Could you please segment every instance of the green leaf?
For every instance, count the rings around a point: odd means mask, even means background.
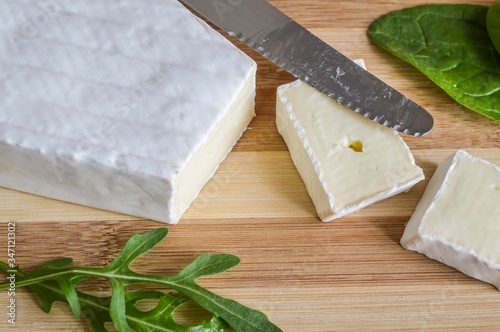
[[[135,234],[128,240],[119,256],[114,259],[112,263],[108,266],[107,270],[111,272],[121,271],[128,272],[130,264],[136,259],[153,248],[165,238],[168,233],[168,229],[164,228],[157,228],[145,234]]]
[[[131,330],[127,322],[126,313],[125,296],[124,287],[121,282],[111,278],[112,292],[110,307],[110,311],[111,317],[115,327],[119,331],[131,331]]]
[[[77,291],[78,298],[81,304],[81,309],[84,314],[90,321],[94,331],[107,331],[104,326],[107,321],[111,322],[111,319],[109,315],[109,306],[110,298],[97,297]],[[34,284],[28,286],[31,290],[35,292],[40,299],[42,304],[42,310],[47,313],[49,313],[53,303],[57,301],[64,302],[68,302],[57,282],[51,281],[48,281]],[[25,280],[23,279],[28,275],[17,267],[16,277],[17,281]],[[55,266],[64,266],[59,264],[65,261],[63,260],[58,260],[40,266],[31,273],[32,274],[41,267],[50,265]],[[5,263],[0,261],[0,270],[5,272],[10,269]]]
[[[31,272],[32,277],[33,276],[42,275],[48,270],[67,267],[68,266],[73,262],[73,258],[64,258],[60,259],[54,260],[44,264],[40,265]]]
[[[500,53],[500,1],[492,5],[488,11],[487,16],[487,29],[491,40],[497,51]]]
[[[236,266],[240,263],[240,259],[236,256],[225,254],[214,255],[207,253],[202,255],[184,269],[178,274],[173,278],[179,281],[189,281],[194,282],[200,277],[218,274],[226,271]]]
[[[204,321],[200,325],[189,327],[180,325],[175,322],[173,318],[173,312],[190,299],[178,293],[170,293],[166,294],[158,291],[135,291],[137,292],[126,291],[125,296],[126,314],[126,318],[130,326],[137,331],[145,332],[154,331],[197,332],[223,332],[228,326],[223,320],[214,315],[210,321]],[[92,324],[93,331],[107,331],[104,323],[112,321],[109,313],[111,300],[111,297],[97,297],[77,291],[78,297],[81,303],[82,311]],[[42,302],[42,308],[49,314],[52,303],[56,301],[67,302],[66,298],[56,282],[49,281],[29,286],[39,297]],[[140,311],[137,307],[137,303],[150,299],[160,299],[158,306],[147,312]],[[26,275],[23,271],[18,270],[17,277],[23,279]]]
[[[494,47],[487,31],[486,20],[488,7],[478,5],[460,4],[437,4],[412,7],[390,13],[373,22],[368,31],[369,38],[378,45],[415,66],[449,94],[453,98],[461,104],[492,119],[500,121],[500,56]]]
[[[235,301],[221,298],[214,302],[215,295],[199,286],[195,282],[198,278],[223,272],[232,267],[238,264],[240,260],[235,256],[222,254],[218,255],[204,254],[175,276],[168,278],[170,287],[194,299],[202,307],[211,312],[215,313],[224,319],[232,327],[238,331],[260,331],[265,332],[282,331],[276,326],[269,323],[267,317],[261,312],[247,308]],[[164,281],[168,280],[161,277]]]
[[[75,286],[71,280],[63,278],[59,278],[58,281],[59,285],[71,308],[76,318],[80,318],[81,309],[80,304],[76,290]]]
[[[104,323],[112,321],[118,331],[129,331],[133,328],[138,331],[214,332],[223,331],[227,323],[237,331],[248,332],[260,331],[265,332],[281,331],[277,326],[271,323],[263,313],[246,307],[235,301],[223,298],[196,284],[196,280],[201,277],[221,273],[239,264],[240,260],[235,256],[223,254],[216,255],[204,254],[175,276],[155,276],[135,273],[129,267],[132,262],[158,244],[168,233],[168,229],[160,228],[143,235],[136,234],[131,237],[120,254],[108,267],[100,268],[68,267],[71,259],[60,259],[41,265],[29,274],[19,272],[16,282],[16,287],[29,286],[40,297],[44,311],[49,312],[54,301],[64,301],[69,303],[76,317],[80,317],[80,309],[90,321],[95,331],[105,331]],[[184,302],[186,296],[214,315],[211,321],[205,322],[200,326],[187,329],[175,323],[169,315]],[[86,277],[106,278],[110,281],[112,289],[111,297],[101,298],[79,292],[75,286]],[[184,297],[176,295],[159,296],[161,292],[146,292],[132,293],[124,291],[124,287],[132,284],[155,284],[165,286],[182,293]],[[142,298],[146,299],[157,298],[160,302],[155,309],[146,313],[140,311],[134,306]],[[7,271],[9,266],[0,261],[0,270]],[[0,283],[0,289],[9,289],[9,283]]]
[[[29,288],[37,294],[40,299],[42,303],[42,310],[47,313],[49,313],[52,307],[52,304],[57,301],[63,302],[67,302],[65,297],[59,287],[57,283],[52,281],[50,281],[43,283],[43,287],[39,284],[30,285]],[[59,292],[54,293],[54,290],[56,290]]]
[[[131,327],[137,330],[154,332],[159,331],[164,327],[169,326],[169,331],[182,332],[223,332],[228,326],[223,320],[214,315],[210,321],[204,321],[201,325],[190,327],[183,326],[176,323],[173,318],[174,311],[190,299],[178,293],[170,293],[166,294],[156,291],[138,291],[136,292],[127,292],[126,297],[127,313],[136,316],[142,316],[142,320],[139,324],[131,320],[129,322]],[[142,312],[137,308],[137,304],[142,301],[147,300],[159,300],[158,305],[153,309],[147,312]],[[145,328],[144,323],[148,323]]]
[[[100,332],[104,332],[108,330],[104,327],[106,322],[113,322],[109,313],[110,301],[110,297],[98,297],[77,291],[81,303],[82,311],[89,320],[91,324],[93,331]]]

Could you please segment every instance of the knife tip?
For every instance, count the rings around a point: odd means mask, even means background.
[[[405,134],[417,137],[427,136],[432,130],[434,126],[434,120],[431,114],[426,110],[418,105],[418,110],[416,111],[413,119],[409,126],[408,126],[403,130],[399,130],[395,128],[394,129],[399,131]]]

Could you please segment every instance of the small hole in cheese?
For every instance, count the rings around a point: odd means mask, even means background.
[[[357,140],[355,141],[354,141],[349,144],[349,148],[350,148],[356,152],[363,152],[363,143],[361,141]]]

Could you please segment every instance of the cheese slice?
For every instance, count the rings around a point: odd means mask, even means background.
[[[322,221],[330,221],[361,209],[371,204],[408,190],[424,178],[422,169],[417,166],[409,149],[400,136],[394,131],[353,112],[299,80],[278,88],[277,99],[277,128],[287,144],[292,159],[305,184],[311,198]]]
[[[473,156],[463,150],[459,150],[438,166],[405,230],[401,240],[401,245],[407,249],[416,251],[450,266],[470,276],[492,284],[500,289],[500,168],[489,162]]]
[[[0,186],[76,203],[170,223],[176,223],[241,135],[254,115],[255,80],[256,64],[227,40],[190,12],[176,0],[121,1],[103,0],[52,1],[37,3],[27,0],[1,1],[0,24],[0,132]]]

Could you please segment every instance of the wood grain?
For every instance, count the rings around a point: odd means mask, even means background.
[[[285,331],[433,330],[496,331],[500,329],[500,292],[488,284],[472,279],[444,265],[402,248],[399,241],[405,226],[437,165],[457,149],[463,149],[500,165],[500,125],[455,103],[420,72],[372,44],[366,37],[366,30],[371,22],[387,12],[409,6],[428,3],[424,1],[271,0],[273,4],[350,58],[363,58],[371,72],[429,110],[435,118],[435,128],[431,134],[422,138],[403,136],[427,178],[410,191],[366,208],[359,212],[330,223],[321,223],[274,124],[276,87],[295,79],[232,37],[227,37],[258,62],[257,115],[251,126],[177,225],[171,226],[167,239],[132,265],[135,270],[155,274],[174,274],[204,252],[235,254],[243,260],[239,266],[221,275],[201,279],[200,284],[222,295],[264,312]],[[160,223],[48,199],[11,190],[0,188],[0,221],[17,220],[16,241],[16,261],[27,272],[39,264],[56,258],[73,257],[75,265],[104,266],[117,256],[130,235],[165,226]],[[91,328],[86,320],[76,321],[66,304],[56,304],[49,316],[42,312],[35,295],[25,289],[16,290],[17,328],[22,331],[86,331]],[[5,309],[9,299],[5,292],[0,292],[0,330],[10,330]],[[107,283],[94,281],[82,284],[81,288],[101,295],[109,291]],[[190,322],[204,313],[192,304],[177,316],[180,320]],[[7,260],[7,227],[4,222],[0,226],[0,260]],[[472,1],[490,6],[493,1]]]

